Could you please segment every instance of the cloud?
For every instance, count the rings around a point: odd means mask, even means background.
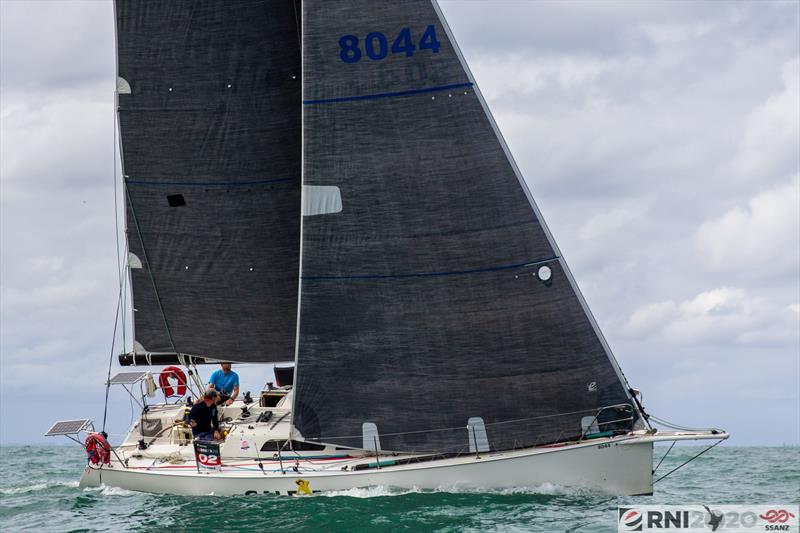
[[[795,304],[776,304],[740,288],[721,287],[700,293],[690,299],[680,302],[670,300],[642,305],[634,311],[623,328],[623,332],[627,337],[647,338],[651,343],[696,344],[713,343],[717,345],[796,343],[800,340],[800,331]]]
[[[742,4],[737,2],[699,1],[688,3],[662,2],[634,3],[625,0],[609,1],[580,0],[567,2],[548,0],[529,2],[493,0],[489,2],[467,2],[460,0],[441,0],[440,4],[451,26],[458,31],[459,42],[472,49],[487,51],[499,55],[512,51],[522,51],[527,54],[569,54],[600,58],[633,52],[638,54],[655,52],[660,46],[716,34],[757,42],[795,27],[798,17],[791,1]],[[711,40],[705,44],[712,47],[716,41]]]
[[[734,207],[719,217],[704,222],[694,235],[695,247],[703,265],[712,272],[739,271],[749,272],[753,278],[791,273],[796,273],[800,268],[800,175],[790,181],[758,194],[749,201],[746,207]]]
[[[3,30],[0,34],[0,45],[3,61],[0,67],[0,87],[5,91],[76,90],[86,83],[93,84],[101,80],[107,80],[109,66],[114,66],[114,52],[113,1],[99,2],[95,0],[38,0],[34,2],[26,0],[3,0],[0,4],[0,17],[3,21]]]
[[[746,132],[741,142],[741,148],[731,166],[731,173],[734,178],[743,181],[758,181],[765,175],[772,175],[776,173],[785,172],[787,168],[797,168],[797,148],[800,144],[800,77],[800,58],[796,57],[780,66],[780,71],[783,88],[769,96],[767,100],[752,111],[747,121]]]
[[[796,203],[800,158],[798,146],[798,80],[800,17],[796,2],[502,2],[442,2],[443,9],[497,121],[593,311],[628,375],[660,414],[693,424],[699,403],[708,406],[707,423],[728,423],[739,443],[797,442],[800,296]],[[0,0],[0,433],[1,440],[36,442],[52,417],[102,415],[102,385],[109,353],[117,291],[113,200],[112,95],[115,86],[112,2]],[[36,395],[44,407],[20,421],[18,375],[37,375]],[[93,404],[60,405],[59,397],[84,388]],[[254,389],[266,380],[255,367],[242,372]],[[120,429],[129,422],[127,398],[111,406],[123,410]],[[773,425],[771,417],[796,423]]]

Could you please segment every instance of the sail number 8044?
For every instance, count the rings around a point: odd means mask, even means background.
[[[434,54],[438,53],[441,45],[436,36],[434,25],[428,25],[416,46],[410,27],[402,28],[394,39],[390,49],[387,37],[382,32],[372,32],[367,34],[363,41],[363,53],[361,46],[361,41],[357,35],[344,35],[339,40],[341,60],[346,63],[358,63],[364,54],[370,59],[376,61],[385,59],[391,50],[391,54],[403,54],[407,57],[412,57],[415,51],[430,50]]]

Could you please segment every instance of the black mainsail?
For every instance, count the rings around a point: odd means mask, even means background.
[[[463,451],[472,444],[466,426],[485,425],[490,447],[503,450],[581,435],[581,418],[599,408],[631,401],[624,381],[508,153],[436,6],[427,0],[385,2],[308,0],[303,2],[303,220],[294,425],[303,437],[358,447],[376,430],[383,450]]]
[[[193,354],[237,361],[284,361],[294,358],[300,219],[301,90],[299,5],[290,0],[116,0],[119,117],[125,181],[136,350]]]

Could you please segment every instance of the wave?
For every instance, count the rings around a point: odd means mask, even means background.
[[[0,494],[7,495],[21,494],[40,491],[61,487],[78,488],[78,481],[70,481],[68,482],[41,482],[30,485],[5,488],[0,489]]]
[[[420,489],[406,489],[397,487],[382,485],[361,488],[353,488],[322,492],[314,496],[329,497],[338,497],[343,496],[357,498],[367,498],[389,496],[400,496],[415,493],[424,492]]]
[[[458,486],[443,486],[432,489],[412,488],[410,489],[384,485],[328,491],[313,495],[323,497],[341,497],[366,498],[400,496],[412,494],[473,494],[506,496],[511,495],[537,495],[594,497],[607,496],[609,495],[592,489],[569,487],[548,483],[534,486],[524,486],[498,489],[492,489]]]
[[[83,492],[96,493],[103,496],[122,496],[141,495],[142,493],[129,490],[118,487],[102,484],[98,487],[87,487],[83,488]]]
[[[141,495],[141,493],[117,487],[101,485],[99,493],[105,496],[120,496]]]

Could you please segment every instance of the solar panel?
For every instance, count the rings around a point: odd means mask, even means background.
[[[90,427],[91,427],[91,419],[78,419],[80,420],[57,421],[44,436],[72,435],[76,434]]]
[[[136,372],[122,372],[117,374],[109,380],[109,384],[131,384],[136,383],[142,379],[146,374],[146,372],[138,371]]]

